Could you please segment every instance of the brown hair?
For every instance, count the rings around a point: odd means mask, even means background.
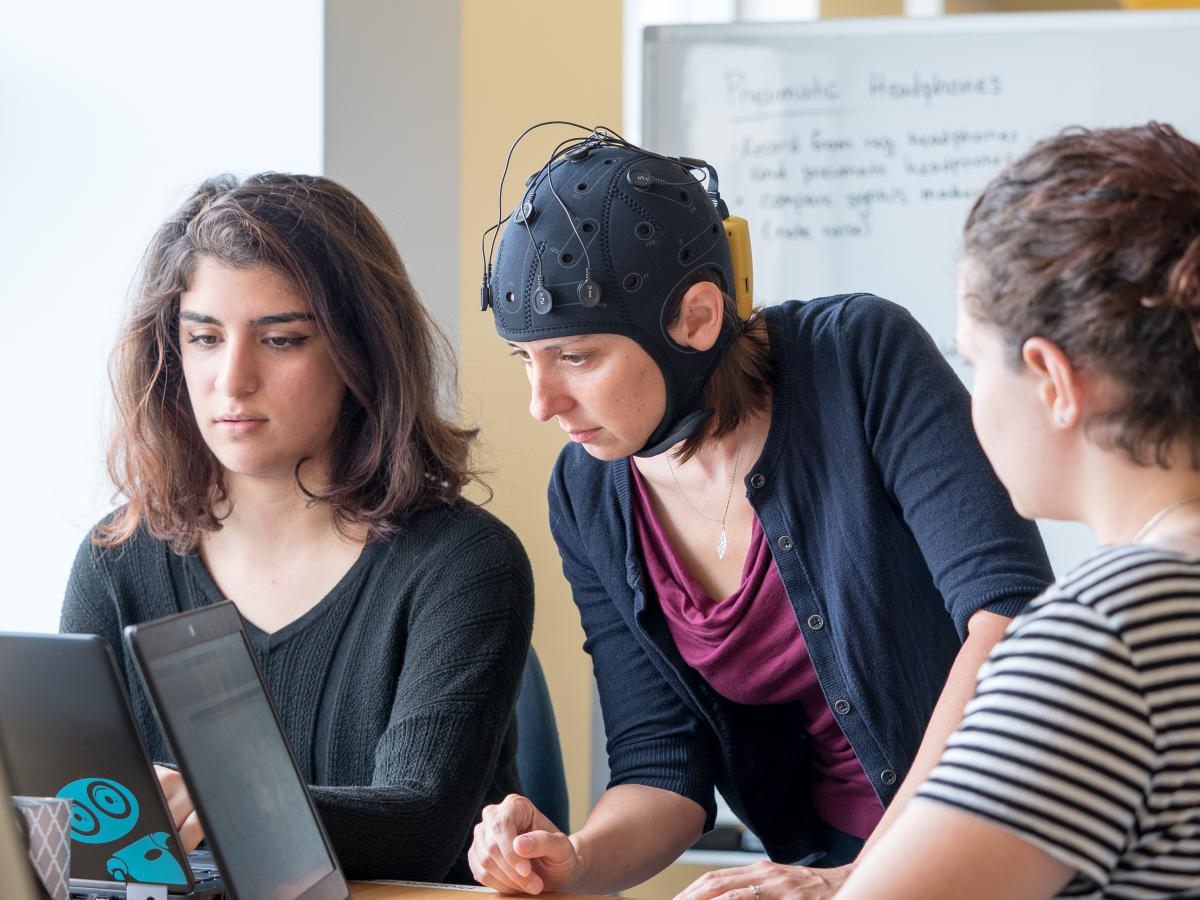
[[[453,501],[472,476],[468,451],[477,431],[455,426],[439,412],[439,387],[452,401],[453,384],[439,379],[441,368],[452,361],[448,342],[421,303],[398,254],[380,222],[355,195],[323,177],[266,173],[240,180],[228,175],[206,180],[158,230],[147,249],[133,293],[132,309],[112,358],[111,372],[117,414],[108,455],[108,470],[115,488],[129,501],[92,535],[95,542],[108,547],[127,541],[141,525],[181,553],[196,546],[203,532],[221,528],[218,509],[227,496],[220,465],[203,441],[193,417],[182,376],[178,331],[180,297],[201,258],[239,269],[266,265],[285,276],[307,299],[320,334],[347,389],[333,437],[328,487],[312,493],[296,478],[307,495],[331,508],[337,529],[364,525],[370,538],[397,531],[405,517],[413,511]]]
[[[1193,467],[1200,464],[1200,150],[1169,126],[1151,122],[1147,126],[1098,130],[1069,129],[1039,144],[990,183],[976,201],[965,226],[965,255],[981,275],[968,301],[972,313],[998,327],[1011,346],[1015,365],[1020,365],[1023,341],[1036,335],[1054,342],[1077,367],[1106,375],[1119,389],[1119,399],[1109,408],[1088,416],[1088,432],[1103,445],[1118,448],[1137,464],[1166,466],[1170,449],[1179,441],[1191,449]]]
[[[681,463],[688,461],[709,441],[719,439],[733,432],[748,417],[768,409],[771,395],[772,369],[767,326],[761,309],[755,309],[744,322],[739,317],[735,300],[723,289],[723,279],[710,270],[702,270],[684,281],[664,312],[664,320],[672,325],[679,319],[683,296],[690,287],[699,282],[711,282],[721,289],[724,303],[723,314],[727,326],[732,326],[734,335],[704,387],[700,405],[714,410],[714,414],[705,427],[683,441],[677,457]]]

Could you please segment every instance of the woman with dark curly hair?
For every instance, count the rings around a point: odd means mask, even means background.
[[[1200,423],[1200,148],[1166,125],[1144,127],[1063,133],[1041,143],[987,186],[968,218],[960,280],[957,344],[976,372],[972,414],[980,442],[1021,514],[1085,522],[1102,546],[1033,602],[990,654],[962,723],[917,798],[861,863],[842,896],[854,898],[1196,897],[1200,885]]]
[[[241,181],[228,176],[208,180],[159,230],[147,250],[128,323],[113,358],[117,418],[109,455],[109,474],[126,503],[92,531],[78,554],[66,593],[60,628],[105,636],[119,658],[152,759],[169,763],[171,754],[120,639],[124,626],[228,599],[237,606],[300,767],[348,876],[470,881],[465,855],[479,811],[517,788],[511,717],[532,625],[532,579],[526,555],[510,529],[459,495],[473,475],[468,456],[476,432],[457,427],[439,409],[440,367],[447,348],[381,224],[353,194],[325,178],[264,173]],[[199,824],[177,772],[161,766],[158,773],[183,841],[191,849],[202,837]]]

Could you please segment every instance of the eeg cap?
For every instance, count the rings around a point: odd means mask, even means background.
[[[731,291],[733,275],[729,245],[720,213],[696,172],[704,163],[666,159],[628,144],[595,139],[585,141],[533,175],[504,232],[485,297],[490,296],[496,330],[504,340],[525,341],[592,333],[617,333],[633,339],[652,357],[665,377],[667,402],[663,419],[637,456],[657,455],[695,432],[714,412],[700,407],[703,386],[741,325],[727,317],[715,347],[702,352],[680,346],[669,337],[665,317],[670,300],[700,272],[711,272],[722,291]]]

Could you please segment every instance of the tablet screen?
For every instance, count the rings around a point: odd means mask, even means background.
[[[177,757],[196,795],[202,796],[201,815],[206,832],[213,834],[225,875],[240,896],[278,900],[296,897],[335,869],[246,644],[240,633],[221,636],[145,661],[156,688],[158,712],[170,732]]]

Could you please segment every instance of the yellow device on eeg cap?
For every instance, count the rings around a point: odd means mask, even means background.
[[[733,273],[733,293],[739,317],[743,320],[749,319],[753,306],[753,271],[751,246],[748,222],[744,217],[729,215],[722,220],[729,244]]]
[[[726,202],[720,195],[718,175],[714,166],[703,160],[681,157],[678,161],[692,169],[707,171],[706,192],[721,219],[727,237],[731,260],[733,284],[731,290],[739,316],[744,322],[751,315],[753,304],[753,271],[751,245],[748,222],[745,218],[730,214]]]

